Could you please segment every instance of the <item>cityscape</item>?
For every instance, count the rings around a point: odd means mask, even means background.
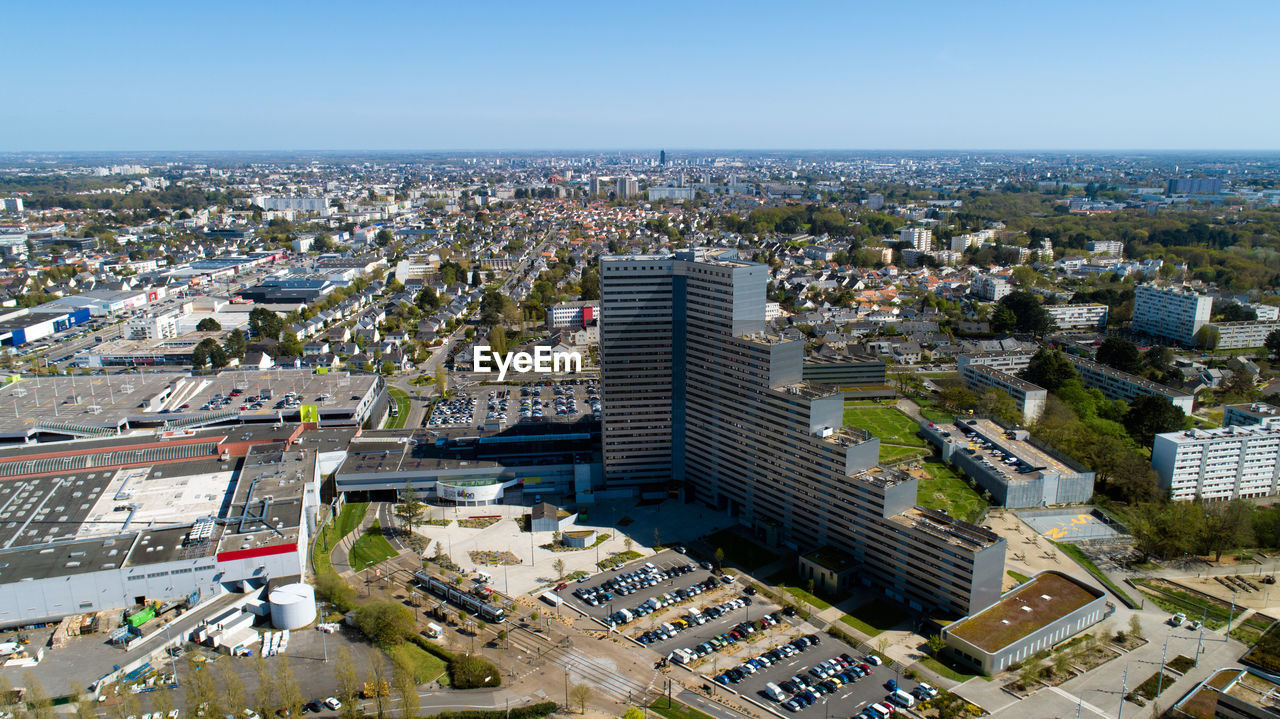
[[[1132,91],[1159,112],[1184,106],[1181,122],[1132,125],[1110,77],[1062,93],[1088,117],[1064,121],[1036,73],[1096,72],[1134,57],[1116,37],[1065,17],[1060,37],[1043,37],[1046,56],[1084,42],[1074,69],[1065,59],[995,67],[969,49],[959,58],[946,29],[921,27],[938,52],[901,59],[899,91],[914,77],[963,69],[957,87],[1025,103],[1002,117],[980,117],[949,87],[951,113],[922,98],[867,112],[859,80],[815,76],[855,59],[865,79],[888,72],[893,40],[829,48],[834,29],[772,9],[752,18],[718,17],[725,8],[378,8],[391,23],[345,59],[307,56],[322,35],[362,34],[370,18],[262,7],[256,29],[277,35],[247,76],[244,53],[270,41],[229,32],[228,9],[145,17],[16,9],[15,20],[65,34],[0,144],[0,719],[1265,719],[1280,716],[1280,158],[1260,99],[1255,116],[1219,118],[1199,105],[1211,81],[1225,99],[1246,91],[1240,68],[1275,68],[1273,44],[1214,37],[1181,81],[1164,76]],[[134,86],[110,98],[94,35],[159,31],[154,61],[115,60]],[[759,92],[784,69],[809,116],[742,117],[729,88]],[[957,33],[988,27],[1020,33],[1056,18],[926,6]],[[907,10],[812,4],[814,19],[890,27],[908,21]],[[653,56],[612,76],[594,65],[604,53],[642,42]],[[407,44],[409,29],[493,23],[465,42],[460,35]],[[1184,28],[1128,40],[1160,53],[1193,37]],[[1186,27],[1235,28],[1198,8],[1169,6]],[[706,46],[676,50],[682,17]],[[221,37],[224,64],[190,50]],[[749,70],[746,51],[781,54]]]

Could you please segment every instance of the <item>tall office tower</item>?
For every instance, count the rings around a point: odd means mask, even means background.
[[[659,158],[659,166],[665,166],[666,162],[666,157],[665,150],[661,150]]]
[[[1212,299],[1191,291],[1145,284],[1137,287],[1132,317],[1132,329],[1137,332],[1173,340],[1184,345],[1194,345],[1197,341],[1197,333],[1211,319]]]
[[[863,430],[843,428],[843,394],[837,389],[802,381],[804,342],[768,334],[765,323],[767,266],[738,260],[733,250],[693,249],[666,255],[604,257],[601,262],[601,355],[605,494],[664,496],[671,487],[682,487],[687,496],[728,512],[774,543],[806,549],[833,547],[853,559],[849,572],[835,583],[844,590],[854,581],[875,585],[890,596],[918,608],[937,607],[965,614],[998,599],[1005,544],[997,535],[914,505],[917,480],[903,473],[877,467],[879,441]]]
[[[616,183],[615,193],[617,199],[627,199],[635,196],[639,194],[638,182],[635,178],[627,177],[619,177]]]

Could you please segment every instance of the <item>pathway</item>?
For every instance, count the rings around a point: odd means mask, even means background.
[[[354,543],[372,524],[377,515],[376,511],[371,513],[366,509],[364,516],[358,526],[335,546],[331,554],[331,564],[336,573],[348,579],[355,578],[356,574],[350,564],[350,550]]]

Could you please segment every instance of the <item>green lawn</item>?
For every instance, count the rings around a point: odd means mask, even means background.
[[[1013,570],[1007,570],[1006,574],[1012,578],[1020,584],[1026,583],[1030,578],[1027,576]]]
[[[945,512],[953,517],[968,522],[974,522],[981,516],[987,505],[980,495],[964,481],[962,477],[943,462],[925,462],[924,468],[931,478],[919,482],[916,501],[920,506]]]
[[[364,534],[355,541],[350,552],[350,562],[352,569],[358,572],[397,555],[397,551],[393,548],[382,533],[379,522],[375,520]]]
[[[343,509],[335,519],[329,522],[319,531],[315,544],[315,549],[312,560],[315,571],[319,574],[332,571],[330,554],[339,541],[359,526],[367,510],[368,503],[350,502],[344,505]]]
[[[821,611],[831,607],[831,604],[823,600],[801,588],[792,586],[787,586],[786,591],[798,599],[807,603],[814,607],[815,610]]]
[[[884,443],[914,447],[926,447],[925,441],[915,435],[919,430],[918,423],[894,407],[854,406],[846,406],[844,413],[844,425],[864,429],[877,437]]]
[[[714,549],[724,550],[724,561],[740,567],[749,572],[776,560],[777,554],[745,538],[737,532],[726,529],[707,535],[703,539]]]
[[[407,393],[395,387],[389,387],[388,391],[397,408],[397,414],[389,417],[384,429],[399,429],[404,427],[409,415],[410,403],[409,397]]]
[[[958,665],[952,666],[949,661],[945,663],[932,656],[925,656],[920,661],[921,664],[939,675],[956,682],[962,683],[976,676],[983,676],[979,674],[966,673],[967,670],[961,670]],[[989,681],[990,677],[984,677]]]
[[[841,617],[841,621],[857,629],[868,636],[873,637],[900,624],[910,618],[910,612],[903,607],[888,600],[876,598],[856,608],[852,614],[847,614]]]
[[[882,443],[879,449],[878,460],[882,463],[899,460],[911,456],[923,456],[927,454],[927,450],[915,447],[908,447],[897,445]]]
[[[443,675],[446,669],[446,662],[411,642],[407,642],[392,648],[389,654],[393,656],[399,655],[407,659],[409,665],[413,667],[414,680],[417,684],[421,684],[433,681]]]
[[[712,719],[709,715],[677,701],[670,701],[663,695],[647,707],[654,712],[668,719]]]

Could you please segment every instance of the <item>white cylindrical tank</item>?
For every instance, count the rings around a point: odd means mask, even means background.
[[[293,630],[302,628],[312,623],[316,618],[316,608],[314,590],[309,584],[295,583],[276,588],[269,593],[270,612],[272,625],[276,628]]]

